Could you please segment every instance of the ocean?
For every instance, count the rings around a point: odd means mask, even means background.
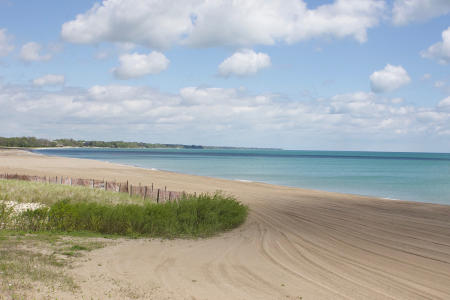
[[[393,199],[417,201],[450,205],[450,153],[421,153],[334,151],[306,151],[251,149],[116,149],[94,148],[60,148],[34,150],[34,152],[50,155],[79,158],[85,158],[155,169],[235,180],[262,182],[280,185],[371,196]]]

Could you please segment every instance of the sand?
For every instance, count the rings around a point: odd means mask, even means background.
[[[234,195],[250,207],[250,214],[245,224],[234,230],[212,238],[195,240],[122,239],[116,245],[90,252],[86,260],[80,262],[70,271],[82,289],[77,298],[148,299],[450,299],[450,206],[401,201],[397,201],[248,182],[233,181],[144,169],[97,161],[44,156],[17,150],[0,151],[0,172],[7,172],[34,175],[55,175],[114,180],[128,180],[133,183],[166,185],[170,190],[183,190],[197,192],[221,190]]]

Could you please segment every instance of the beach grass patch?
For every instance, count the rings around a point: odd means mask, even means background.
[[[155,204],[137,197],[131,197],[127,194],[110,192],[83,187],[64,186],[41,183],[0,180],[0,199],[21,202],[35,202],[47,205],[14,214],[5,204],[0,202],[0,224],[3,229],[11,229],[28,232],[88,232],[109,235],[119,235],[133,237],[147,236],[172,238],[179,237],[204,237],[235,228],[244,222],[247,216],[248,208],[233,197],[222,193],[193,195],[185,194],[176,201]]]
[[[131,203],[136,204],[143,204],[144,200],[139,196],[135,195],[131,196],[126,193],[117,193],[112,191],[108,191],[81,186],[75,186],[34,182],[17,180],[12,180],[0,179],[0,200],[5,201],[14,201],[20,203],[40,203],[49,206],[59,201],[68,199],[72,202],[95,202],[107,204]]]

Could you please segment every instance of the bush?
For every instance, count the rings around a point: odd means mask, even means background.
[[[105,234],[115,234],[133,236],[172,237],[185,237],[208,236],[218,232],[235,228],[245,221],[248,208],[231,197],[220,194],[211,195],[207,194],[202,194],[198,196],[186,195],[177,202],[169,202],[161,204],[147,203],[143,205],[131,204],[123,204],[111,205],[94,202],[72,202],[68,199],[59,201],[47,208],[42,208],[32,211],[27,211],[18,216],[18,223],[21,230],[37,231],[44,230],[72,232],[70,231],[90,231]]]

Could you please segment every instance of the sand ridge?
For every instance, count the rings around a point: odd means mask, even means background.
[[[113,299],[135,298],[148,299],[450,299],[450,206],[401,201],[395,201],[366,197],[301,189],[258,183],[234,181],[151,170],[90,160],[43,156],[18,150],[0,150],[0,172],[39,175],[66,176],[114,180],[128,180],[132,183],[157,184],[175,190],[194,192],[212,192],[219,190],[235,195],[251,208],[247,222],[237,229],[212,238],[196,240],[162,240],[156,239],[122,240],[116,245],[93,251],[87,260],[79,263],[72,271],[82,289],[79,298],[103,298],[108,295]]]

